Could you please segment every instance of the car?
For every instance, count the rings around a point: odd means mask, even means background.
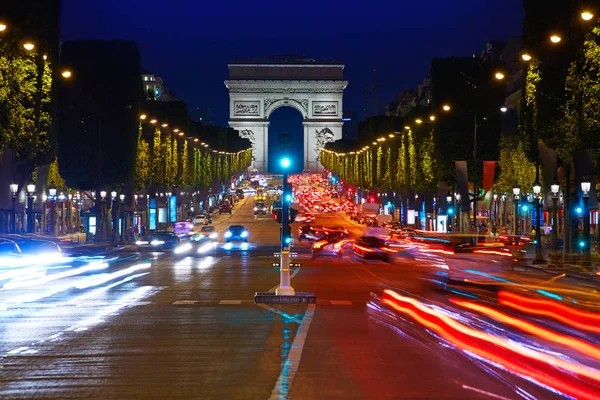
[[[262,201],[256,201],[254,204],[254,215],[256,215],[260,214],[265,215],[267,214],[267,210],[266,203]]]
[[[341,234],[337,233],[335,234],[331,234],[322,239],[317,241],[313,243],[311,250],[313,259],[323,256],[331,256],[336,257],[342,259],[344,250],[352,247],[353,240],[344,238]]]
[[[157,231],[150,233],[136,241],[136,246],[138,251],[146,251],[144,250],[158,251],[173,250],[180,244],[180,240],[178,236],[173,232],[169,231]]]
[[[353,244],[352,249],[353,254],[364,259],[379,259],[387,262],[391,261],[392,256],[399,251],[389,247],[383,239],[373,236],[364,236],[360,238]]]
[[[210,216],[203,214],[199,214],[194,217],[193,222],[194,225],[206,225],[210,223]]]
[[[215,227],[213,226],[203,226],[198,234],[206,238],[210,239],[215,240],[218,238],[218,234]]]
[[[248,236],[248,232],[244,226],[240,225],[231,225],[224,234],[225,239],[227,243],[234,241],[240,241],[247,242]]]
[[[223,203],[219,208],[219,214],[227,213],[232,214],[232,208],[231,204],[227,203]]]

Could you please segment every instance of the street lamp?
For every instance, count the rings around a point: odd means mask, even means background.
[[[494,206],[494,223],[496,226],[497,227],[499,223],[498,216],[498,203],[497,205],[498,196],[495,192],[493,196]]]
[[[500,71],[499,71],[495,73],[495,78],[498,80],[503,80],[505,77],[504,73]]]
[[[0,32],[4,32],[7,28],[7,25],[4,23],[0,23]]]
[[[584,262],[589,262],[590,258],[590,221],[588,205],[589,199],[589,194],[591,187],[591,179],[588,177],[583,177],[581,183],[581,189],[583,193],[584,210],[583,215],[584,239],[583,244],[583,248]]]
[[[18,184],[14,183],[9,185],[12,197],[12,227],[11,229],[12,233],[16,233],[16,203],[18,188]]]
[[[529,61],[533,58],[532,57],[531,55],[527,53],[523,53],[521,56],[522,60],[525,61]]]
[[[506,106],[502,106],[501,108],[500,106],[500,111],[504,113],[505,113],[509,110],[508,109]]]
[[[71,77],[72,73],[70,70],[65,70],[64,71],[63,70],[61,74],[64,78],[68,78],[67,79]]]
[[[559,189],[560,187],[558,183],[552,183],[551,187],[553,206],[553,210],[552,233],[552,252],[551,259],[555,260],[557,259],[558,245],[558,223],[557,221],[558,217],[558,213],[557,206]]]
[[[541,241],[541,229],[540,208],[540,204],[541,184],[537,178],[533,185],[533,189],[535,201],[536,225],[536,236],[535,240],[536,256],[532,263],[536,264],[540,264],[545,262],[542,254]]]
[[[29,42],[25,42],[23,45],[24,49],[28,51],[32,51],[35,47],[35,45],[33,43]]]
[[[443,111],[446,111],[447,112],[451,110],[451,106],[447,104],[444,104],[442,107]]]
[[[452,230],[452,215],[454,211],[452,205],[453,201],[453,197],[451,193],[449,191],[446,197],[447,202],[447,206],[448,222],[447,231],[451,232]]]
[[[590,12],[586,10],[581,13],[581,18],[586,21],[588,21],[592,19],[594,15]]]
[[[415,120],[415,123],[420,124],[424,123],[423,122],[422,120],[418,118],[418,119]]]
[[[554,34],[550,36],[550,41],[555,44],[558,44],[562,39],[559,35],[555,34]]]
[[[27,232],[30,233],[34,233],[34,222],[33,203],[35,192],[35,185],[33,184],[28,184],[27,187],[27,196],[28,194],[27,201],[28,212],[27,223]]]
[[[517,235],[519,234],[519,230],[518,217],[519,213],[518,209],[519,207],[520,193],[520,188],[516,185],[513,189],[514,214],[514,234]]]

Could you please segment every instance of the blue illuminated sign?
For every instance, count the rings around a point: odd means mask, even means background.
[[[170,196],[168,199],[169,220],[172,223],[177,221],[177,213],[176,196]]]
[[[149,229],[151,230],[155,230],[157,225],[156,214],[156,198],[152,198],[150,199],[149,218]]]

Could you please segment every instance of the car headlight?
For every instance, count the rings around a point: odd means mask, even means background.
[[[226,231],[224,235],[226,239],[227,238],[228,238],[232,236],[232,233],[230,231]]]
[[[247,231],[243,231],[241,234],[241,237],[245,238],[246,236],[247,238],[248,233]]]
[[[254,211],[257,211],[259,209],[256,207],[254,207]]]
[[[215,232],[214,232],[210,234],[209,237],[209,238],[214,239],[218,238],[218,234]]]
[[[184,243],[184,244],[177,247],[174,251],[177,255],[178,254],[184,253],[192,249],[192,245],[189,243]]]
[[[144,245],[148,244],[148,241],[146,241],[138,240],[137,242],[136,240],[136,245]]]
[[[165,244],[165,242],[161,240],[154,240],[150,242],[151,245],[156,246]]]

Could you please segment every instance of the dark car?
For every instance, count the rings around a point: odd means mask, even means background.
[[[232,208],[231,204],[227,203],[225,203],[221,205],[219,209],[219,214],[227,213],[231,214],[232,212]]]
[[[378,259],[389,262],[394,254],[397,253],[397,250],[390,248],[383,239],[372,236],[363,236],[354,243],[352,249],[353,253],[357,256],[366,259]]]
[[[136,242],[136,246],[138,251],[142,251],[147,250],[156,251],[173,250],[179,245],[180,241],[179,237],[173,232],[167,231],[156,231],[141,238]]]
[[[248,236],[248,231],[241,225],[231,225],[224,234],[225,239],[227,243],[234,241],[240,241],[247,242]]]

